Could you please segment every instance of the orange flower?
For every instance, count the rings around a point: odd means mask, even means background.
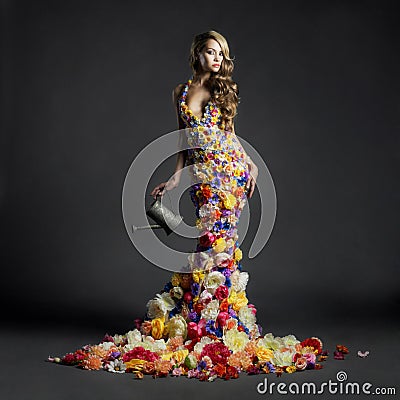
[[[91,354],[92,354],[100,358],[100,359],[104,359],[107,355],[108,351],[106,350],[102,347],[98,345],[96,345],[91,347]]]
[[[221,311],[227,312],[229,307],[228,299],[226,298],[225,298],[220,302],[220,306],[219,307]]]
[[[82,366],[83,368],[89,370],[98,370],[102,367],[102,363],[100,358],[98,356],[90,354],[84,361],[83,359]]]

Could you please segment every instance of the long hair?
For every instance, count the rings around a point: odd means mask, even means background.
[[[196,35],[193,40],[190,51],[189,64],[194,74],[200,70],[199,54],[206,43],[208,39],[215,39],[219,44],[223,54],[223,59],[219,71],[211,73],[208,83],[212,98],[221,111],[222,119],[225,129],[231,129],[233,120],[237,113],[237,108],[239,101],[239,92],[237,84],[232,79],[232,75],[234,67],[233,60],[230,56],[228,43],[224,36],[217,32],[212,30]]]

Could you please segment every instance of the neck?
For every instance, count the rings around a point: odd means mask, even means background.
[[[209,79],[211,75],[212,74],[208,71],[200,71],[202,72],[197,72],[194,74],[192,83],[200,84],[198,85],[200,86],[204,86],[205,84]]]

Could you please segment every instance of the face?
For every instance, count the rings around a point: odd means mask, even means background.
[[[212,39],[208,39],[204,46],[199,55],[199,59],[201,67],[202,67],[203,71],[218,72],[221,66],[224,57],[223,56],[222,50],[219,44],[216,40]]]

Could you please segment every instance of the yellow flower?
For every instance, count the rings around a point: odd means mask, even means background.
[[[286,372],[288,373],[292,373],[297,371],[295,370],[297,370],[295,366],[288,366],[287,368],[286,366]]]
[[[247,305],[248,303],[248,299],[247,299],[245,291],[242,291],[238,293],[233,290],[232,290],[230,295],[228,298],[228,304],[232,304],[232,308],[236,311],[239,311],[242,307]]]
[[[240,248],[236,248],[234,252],[234,259],[238,261],[240,261],[242,258],[242,252]]]
[[[218,164],[220,165],[217,165],[216,170],[218,172],[222,172],[223,171],[223,167],[222,164]]]
[[[160,318],[156,318],[151,321],[152,330],[151,335],[152,335],[154,339],[161,339],[163,334],[164,328],[164,323],[162,319]]]
[[[264,362],[270,361],[273,357],[274,354],[272,350],[261,346],[258,346],[256,349],[256,355],[260,361],[266,361]]]
[[[216,253],[220,253],[224,251],[226,247],[226,242],[224,238],[218,238],[213,244],[213,248]]]
[[[234,176],[238,177],[241,176],[241,171],[239,169],[235,169],[234,172]]]
[[[205,272],[198,270],[200,271],[194,271],[192,274],[194,282],[198,283],[203,280],[205,276]]]
[[[172,356],[175,360],[177,364],[181,364],[189,353],[188,349],[182,349],[174,352]]]
[[[146,362],[147,362],[146,360],[138,359],[131,359],[130,361],[126,362],[125,363],[126,367],[132,369],[137,370],[141,370]]]
[[[172,276],[171,281],[172,285],[175,286],[179,286],[181,282],[181,277],[178,273],[174,273]]]
[[[226,346],[235,353],[235,352],[243,350],[249,341],[248,335],[243,331],[239,331],[236,329],[229,329],[224,335],[223,341]]]
[[[171,351],[167,352],[166,352],[161,355],[161,359],[163,360],[167,360],[168,361],[172,358],[173,354],[173,352]]]
[[[231,209],[235,206],[236,202],[236,198],[230,193],[228,194],[227,194],[225,199],[224,200],[224,204],[225,208],[230,209]]]

